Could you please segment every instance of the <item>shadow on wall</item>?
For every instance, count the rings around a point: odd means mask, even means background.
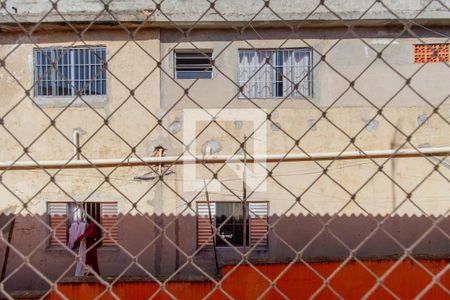
[[[271,216],[268,223],[277,225],[269,232],[269,247],[252,250],[249,260],[258,263],[272,263],[291,262],[300,250],[305,260],[326,262],[340,260],[349,256],[351,249],[357,249],[354,254],[361,258],[377,259],[389,256],[399,256],[404,254],[405,248],[414,246],[411,250],[412,255],[423,258],[441,258],[449,255],[450,242],[444,234],[450,235],[450,217],[441,220],[438,228],[428,231],[433,225],[433,221],[425,217],[393,217],[384,222],[382,229],[378,227],[374,217],[356,216],[334,217],[325,230],[320,222],[327,222],[332,217],[300,216]],[[155,276],[161,279],[166,278],[178,270],[174,279],[181,280],[206,280],[205,273],[215,276],[214,254],[211,248],[205,247],[195,255],[194,261],[198,268],[186,263],[186,255],[192,255],[197,251],[196,220],[195,216],[155,215],[145,215],[141,216],[121,215],[119,219],[119,246],[97,248],[101,276]],[[48,222],[48,216],[17,216],[12,238],[12,246],[7,264],[5,286],[6,290],[47,290],[51,287],[38,273],[43,274],[52,282],[74,274],[75,253],[61,247],[49,247],[50,232],[44,224]],[[240,260],[241,256],[234,248],[218,248],[219,265],[232,264]],[[3,264],[6,246],[4,242],[0,240],[0,260]],[[12,215],[0,215],[0,222],[2,226],[11,219]],[[159,229],[155,225],[166,227],[165,233],[158,236]],[[23,256],[28,256],[31,267],[23,264]],[[7,239],[9,226],[5,226],[3,238]],[[136,265],[130,256],[138,255],[136,262],[141,266]]]

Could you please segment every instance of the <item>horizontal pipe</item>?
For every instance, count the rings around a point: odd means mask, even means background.
[[[0,170],[18,170],[41,169],[97,168],[116,167],[142,166],[163,163],[167,164],[200,163],[210,163],[239,162],[243,160],[243,155],[217,155],[201,157],[197,156],[187,155],[183,156],[153,157],[134,157],[124,160],[123,158],[103,159],[81,160],[73,160],[69,161],[65,160],[41,161],[36,162],[32,161],[0,162]],[[340,160],[356,159],[397,158],[433,156],[446,156],[450,155],[450,147],[442,147],[438,148],[407,149],[395,150],[372,150],[363,152],[357,151],[311,153],[307,154],[301,153],[277,154],[258,154],[251,157],[247,155],[247,162],[252,163],[258,162],[299,161]]]

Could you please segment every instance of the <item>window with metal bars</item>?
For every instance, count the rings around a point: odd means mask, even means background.
[[[197,202],[197,241],[198,247],[213,245],[213,234],[212,227],[218,228],[218,233],[215,239],[217,246],[223,247],[227,247],[231,245],[239,247],[244,245],[244,208],[241,202],[210,202],[209,208],[207,202]],[[268,247],[268,202],[248,202],[245,210],[246,218],[246,246]],[[212,223],[210,221],[210,214]]]
[[[229,243],[234,246],[244,246],[244,214],[246,214],[246,224],[245,228],[246,234],[246,245],[249,245],[250,237],[249,231],[250,223],[249,225],[248,204],[247,207],[246,212],[244,212],[244,206],[240,203],[234,202],[216,202],[216,213],[215,218],[216,226],[219,227],[219,235],[220,237],[216,239],[217,246],[229,246],[228,242]]]
[[[103,231],[98,228],[98,240],[104,235],[106,235],[104,239],[100,241],[99,246],[114,246],[116,241],[118,240],[118,211],[117,203],[113,202],[107,202],[103,203],[97,202],[85,202],[80,206],[74,203],[58,202],[49,202],[47,205],[47,210],[50,218],[49,225],[53,232],[50,242],[50,246],[60,246],[61,244],[66,244],[68,240],[68,230],[71,223],[79,221],[85,221],[89,218],[95,221],[96,224],[100,224],[103,229]],[[103,232],[108,230],[108,233]]]
[[[35,96],[64,96],[87,95],[91,96],[107,94],[106,71],[104,65],[106,61],[106,47],[87,47],[85,48],[46,48],[34,49],[35,81],[34,92]]]
[[[295,97],[299,98],[312,96],[312,50],[309,48],[300,48],[296,49],[240,49],[238,55],[238,82],[241,89],[240,98],[286,98]]]
[[[175,54],[175,71],[176,79],[212,79],[212,50],[176,50],[174,56]]]

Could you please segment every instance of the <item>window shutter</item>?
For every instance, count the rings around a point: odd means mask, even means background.
[[[267,235],[268,229],[268,202],[250,202],[249,205],[250,227],[250,231],[251,245],[255,245],[257,242],[259,247],[268,247],[268,239]]]
[[[205,245],[213,246],[213,240],[212,236],[213,234],[209,217],[208,204],[205,202],[197,202],[197,243],[198,247]],[[212,225],[215,226],[215,203],[210,203],[210,207],[212,218],[213,223]]]
[[[61,246],[61,244],[67,244],[67,203],[57,203],[49,202],[47,205],[47,209],[49,217],[49,225],[52,231],[52,235],[50,241],[50,246]]]
[[[103,230],[103,236],[104,238],[102,242],[102,246],[116,246],[115,242],[118,242],[118,208],[117,203],[101,203],[101,223]]]

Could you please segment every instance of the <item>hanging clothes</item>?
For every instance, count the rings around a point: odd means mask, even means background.
[[[77,233],[78,231],[78,227],[79,223],[77,222],[72,222],[69,229],[68,247],[71,249],[74,247],[75,241],[76,241],[78,237]]]
[[[75,276],[84,276],[85,271],[86,257],[86,242],[83,238],[83,240],[78,239],[85,233],[87,225],[85,222],[81,222],[78,224],[77,231],[77,235],[76,233],[77,238],[75,243],[79,242],[79,248],[78,253],[80,256],[80,261],[78,261],[76,265]]]
[[[85,242],[85,249],[89,249],[85,255],[85,264],[90,267],[98,274],[100,274],[98,265],[97,254],[97,247],[96,243],[98,236],[98,232],[96,224],[92,221],[87,227],[84,233],[80,236],[79,236],[77,240],[80,241],[80,249],[81,247],[81,243]],[[91,273],[86,275],[92,275]]]

